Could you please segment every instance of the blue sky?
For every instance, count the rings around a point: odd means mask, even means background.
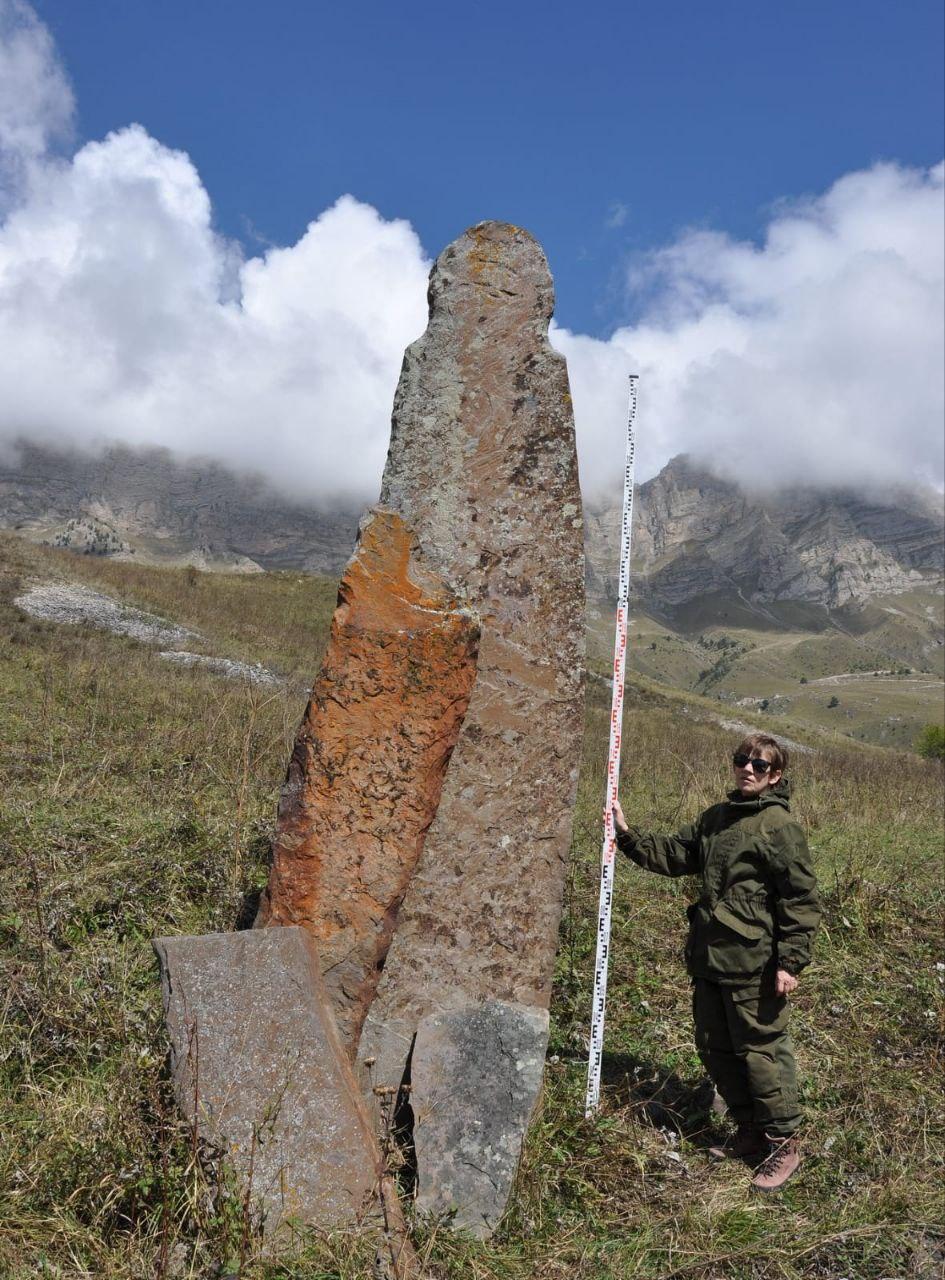
[[[638,476],[644,480],[679,451],[752,488],[808,484],[889,490],[890,484],[943,483],[945,224],[942,0],[627,5],[370,3],[340,5],[209,0],[0,0],[0,451],[9,454],[23,438],[94,449],[109,441],[152,444],[258,471],[295,496],[356,506],[376,497],[403,348],[424,330],[429,260],[468,225],[490,216],[526,225],[546,247],[559,298],[550,340],[567,357],[585,494],[609,492],[621,474],[627,372],[640,374]]]
[[[645,3],[385,2],[360,3],[236,0],[37,0],[35,8],[52,30],[76,91],[80,140],[138,120],[160,141],[190,154],[213,201],[218,226],[256,250],[260,242],[293,243],[313,217],[348,192],[390,217],[408,218],[432,255],[470,223],[493,216],[531,229],[547,249],[558,287],[558,319],[568,327],[599,335],[636,316],[620,270],[627,255],[666,242],[687,225],[710,226],[740,238],[760,235],[772,202],[823,190],[844,173],[885,160],[927,167],[945,155],[942,0],[780,0]]]

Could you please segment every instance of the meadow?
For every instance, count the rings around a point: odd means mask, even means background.
[[[218,1194],[170,1094],[152,935],[232,929],[247,922],[247,905],[264,881],[277,794],[309,684],[324,646],[336,588],[330,581],[284,573],[244,578],[75,557],[0,534],[0,965],[0,1277],[173,1279],[229,1275],[254,1280],[366,1280],[371,1246],[353,1237],[306,1234],[282,1260],[262,1260],[237,1196]],[[808,1117],[803,1170],[779,1198],[751,1195],[744,1167],[713,1162],[705,1149],[723,1129],[691,1045],[688,986],[679,955],[690,883],[649,877],[628,864],[618,867],[602,1110],[590,1123],[583,1112],[608,711],[608,689],[598,680],[589,683],[586,740],[559,952],[545,1093],[528,1141],[515,1195],[497,1237],[477,1244],[433,1222],[414,1222],[415,1238],[429,1280],[802,1280],[932,1280],[945,1265],[945,1150],[940,1093],[943,1035],[942,765],[790,722],[790,736],[815,748],[792,763],[797,815],[809,834],[824,898],[825,925],[795,1001],[794,1025]],[[625,809],[640,825],[670,830],[725,792],[732,735],[711,717],[712,703],[634,675],[628,690],[622,794]],[[275,691],[168,664],[140,643],[94,630],[31,620],[11,603],[27,581],[75,579],[201,631],[206,652],[268,665],[286,678]]]
[[[816,734],[818,730],[881,746],[911,750],[924,725],[945,720],[945,691],[942,636],[945,631],[945,600],[939,593],[913,593],[881,598],[859,612],[837,611],[833,615],[807,616],[802,608],[787,609],[783,627],[722,624],[719,614],[707,614],[695,632],[676,631],[636,609],[632,622],[631,669],[641,677],[718,702],[731,717],[751,718],[774,734],[789,733],[788,721]],[[612,622],[608,611],[594,610],[589,631],[590,653],[603,661],[612,644]]]

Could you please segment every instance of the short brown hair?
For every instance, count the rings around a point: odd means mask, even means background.
[[[736,749],[736,754],[742,754],[750,756],[755,752],[763,750],[769,754],[774,771],[783,773],[787,769],[789,757],[787,748],[771,736],[761,733],[755,733],[747,736]]]

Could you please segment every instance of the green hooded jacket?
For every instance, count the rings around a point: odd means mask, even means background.
[[[690,974],[723,984],[740,985],[755,982],[765,973],[780,968],[796,976],[810,962],[812,941],[820,920],[821,908],[806,839],[800,826],[789,815],[790,784],[784,779],[757,797],[743,798],[737,790],[729,793],[727,800],[706,810],[695,822],[668,836],[645,834],[634,828],[617,835],[618,848],[642,868],[667,876],[695,875],[701,877],[701,897],[688,908],[690,925],[685,958]]]

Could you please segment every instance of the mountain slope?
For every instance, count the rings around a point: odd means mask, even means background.
[[[809,489],[766,495],[749,494],[678,457],[639,489],[634,513],[633,615],[655,631],[634,657],[645,674],[683,688],[705,690],[705,671],[713,670],[712,695],[743,696],[744,684],[732,685],[733,674],[752,665],[744,652],[705,653],[698,638],[708,635],[710,645],[743,632],[735,647],[758,644],[757,633],[782,632],[796,645],[811,641],[796,662],[796,678],[905,666],[919,672],[942,673],[943,516],[939,496],[897,493],[884,502],[859,494]],[[25,446],[18,461],[0,465],[0,527],[14,527],[32,539],[100,555],[240,571],[287,568],[338,576],[354,544],[357,514],[325,511],[284,498],[258,477],[238,476],[217,463],[185,464],[165,451],[112,448],[97,456]],[[621,510],[614,503],[585,511],[589,596],[608,614],[615,592]]]
[[[941,591],[945,574],[945,519],[934,495],[894,492],[886,502],[839,490],[795,489],[772,495],[751,494],[692,465],[688,458],[680,455],[638,490],[634,534],[633,590],[652,608],[671,617],[694,601],[712,597],[729,598],[734,609],[777,624],[785,620],[769,606],[792,603],[829,611],[860,605],[875,597],[917,590]],[[592,586],[603,592],[614,577],[618,557],[619,511],[614,504],[588,512],[588,554],[592,569]]]
[[[25,444],[19,458],[0,466],[0,527],[15,528],[29,536],[86,551],[88,543],[127,543],[143,561],[198,560],[207,565],[245,567],[245,559],[267,569],[293,569],[339,576],[354,544],[358,515],[349,511],[330,512],[284,498],[259,477],[238,475],[211,460],[199,465],[180,462],[164,449],[133,450],[119,445],[97,455],[51,450]]]

